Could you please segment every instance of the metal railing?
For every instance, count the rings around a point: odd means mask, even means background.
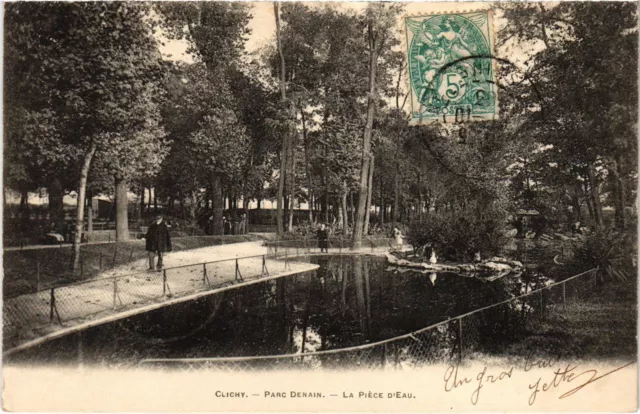
[[[36,292],[4,300],[3,306],[4,334],[5,339],[11,341],[23,328],[36,328],[51,324],[58,324],[64,326],[65,322],[83,318],[104,312],[120,311],[154,302],[161,298],[168,298],[226,286],[253,279],[269,276],[269,271],[275,272],[274,266],[283,266],[283,272],[292,269],[291,262],[295,259],[276,254],[264,254],[222,259],[200,263],[166,268],[159,271],[150,271],[90,280],[40,290]],[[266,259],[281,259],[275,263]]]
[[[245,357],[179,358],[167,359],[144,359],[139,364],[146,367],[171,368],[182,370],[196,370],[205,369],[224,371],[303,369],[414,368],[435,363],[462,361],[471,358],[477,353],[490,353],[536,332],[542,324],[553,319],[554,315],[566,311],[570,306],[580,307],[582,300],[590,298],[596,281],[597,269],[592,269],[555,283],[546,284],[542,281],[527,283],[520,295],[440,322],[404,335],[368,344],[346,348],[294,354]]]

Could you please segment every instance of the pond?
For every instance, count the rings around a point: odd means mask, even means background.
[[[79,355],[87,364],[130,365],[146,358],[231,357],[245,356],[295,354],[357,346],[406,334],[458,315],[512,298],[522,292],[526,281],[521,277],[507,277],[491,281],[449,273],[424,273],[389,267],[385,258],[364,256],[316,256],[305,259],[321,265],[317,271],[270,280],[222,292],[96,327],[58,339],[15,355],[11,361],[64,364],[77,363]]]

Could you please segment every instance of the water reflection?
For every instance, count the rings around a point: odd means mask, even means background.
[[[143,358],[178,358],[299,354],[350,347],[378,341],[409,333],[458,315],[505,300],[543,285],[545,281],[537,278],[509,277],[490,282],[448,273],[425,273],[387,268],[385,259],[359,256],[312,257],[322,267],[314,272],[262,282],[161,309],[84,331],[81,340],[74,335],[57,340],[17,356],[18,359],[76,363],[79,356],[88,363],[133,364]],[[388,345],[368,354],[385,364],[451,356],[456,351],[459,329],[446,323],[415,338]],[[504,305],[513,309],[485,312],[469,325],[469,335],[481,328],[492,336],[488,341],[495,345],[495,337],[507,338],[503,334],[516,317],[523,317],[538,305],[528,301],[515,301]],[[331,362],[339,365],[350,355],[332,356]],[[485,334],[477,334],[476,343],[482,343]]]

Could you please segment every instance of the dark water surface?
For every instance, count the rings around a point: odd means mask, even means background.
[[[476,278],[444,273],[439,274],[404,271],[388,267],[385,258],[354,256],[321,256],[307,259],[322,266],[318,271],[263,282],[211,295],[192,301],[171,306],[93,328],[55,340],[12,357],[11,361],[62,363],[102,363],[110,365],[135,364],[143,358],[184,358],[286,354],[336,349],[373,342],[408,333],[447,319],[515,296],[522,291],[522,278],[506,277],[491,282]]]

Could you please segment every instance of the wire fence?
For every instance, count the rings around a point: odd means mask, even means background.
[[[153,368],[167,368],[181,370],[207,370],[233,372],[246,371],[329,369],[410,369],[437,363],[461,361],[472,358],[479,353],[498,352],[506,346],[539,330],[541,324],[572,307],[578,307],[593,295],[593,287],[596,282],[597,269],[593,269],[555,283],[545,282],[543,278],[527,283],[519,295],[501,302],[454,317],[411,333],[378,342],[347,348],[281,355],[246,357],[181,358],[173,359],[146,359],[139,362],[143,366]]]
[[[158,271],[152,271],[91,280],[38,290],[37,292],[5,299],[3,303],[4,339],[8,341],[13,341],[23,328],[38,328],[52,324],[64,326],[66,322],[81,319],[104,312],[122,311],[169,298],[234,284],[250,279],[255,279],[270,276],[269,272],[304,271],[309,269],[309,264],[297,262],[293,259],[281,254],[266,254],[218,260],[169,268]],[[269,259],[281,259],[277,261]]]
[[[4,290],[3,295],[5,299],[57,286],[85,280],[98,275],[100,273],[145,257],[144,246],[132,245],[124,243],[115,243],[107,247],[103,246],[96,251],[81,249],[77,267],[73,269],[74,251],[73,246],[65,246],[60,248],[4,252]]]

